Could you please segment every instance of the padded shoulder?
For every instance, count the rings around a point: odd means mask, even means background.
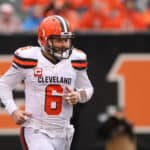
[[[72,52],[71,59],[71,61],[72,67],[78,70],[82,70],[87,68],[88,64],[87,59],[87,55],[81,50],[74,48]]]
[[[39,47],[25,46],[27,47],[22,47],[16,50],[14,54],[13,63],[13,65],[16,65],[22,68],[35,68],[33,67],[37,66],[37,61],[38,63],[37,57],[36,57],[39,50],[40,50]]]

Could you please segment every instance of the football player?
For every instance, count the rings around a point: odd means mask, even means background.
[[[39,26],[38,33],[38,42],[41,47],[37,47],[29,46],[20,48],[15,51],[13,60],[12,65],[8,71],[0,78],[0,97],[2,101],[5,106],[6,111],[11,115],[14,121],[18,124],[22,125],[21,132],[22,142],[24,149],[35,150],[66,150],[70,149],[70,145],[73,137],[74,129],[73,125],[70,124],[70,120],[72,116],[73,106],[78,103],[84,103],[88,101],[91,97],[93,93],[93,87],[88,77],[87,72],[87,58],[86,54],[82,51],[72,47],[72,38],[74,38],[74,35],[71,29],[70,25],[65,19],[60,16],[55,15],[47,17],[43,20]],[[25,86],[25,110],[19,110],[15,103],[12,95],[12,91],[18,83],[22,81],[23,79]]]

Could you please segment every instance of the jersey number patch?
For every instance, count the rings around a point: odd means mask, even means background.
[[[62,110],[62,102],[63,88],[59,85],[48,85],[46,88],[45,104],[45,112],[49,115],[56,115],[60,114],[60,113]]]

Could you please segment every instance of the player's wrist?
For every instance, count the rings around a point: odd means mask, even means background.
[[[18,111],[18,109],[15,109],[11,114],[13,117]]]
[[[84,103],[84,102],[86,98],[86,93],[84,89],[78,89],[76,90],[77,94],[78,100],[77,99],[78,103]]]
[[[18,109],[15,103],[10,103],[10,105],[7,105],[6,104],[5,109],[10,115],[15,111]]]
[[[76,91],[77,99],[77,103],[80,103],[81,99],[81,96],[79,91]]]

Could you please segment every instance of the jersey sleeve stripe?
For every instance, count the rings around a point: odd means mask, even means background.
[[[25,68],[31,68],[36,66],[37,64],[37,60],[35,59],[23,58],[16,55],[14,55],[13,62],[14,63],[19,66]]]
[[[76,69],[83,69],[87,68],[88,64],[89,63],[85,60],[72,60],[71,62],[73,67]]]

